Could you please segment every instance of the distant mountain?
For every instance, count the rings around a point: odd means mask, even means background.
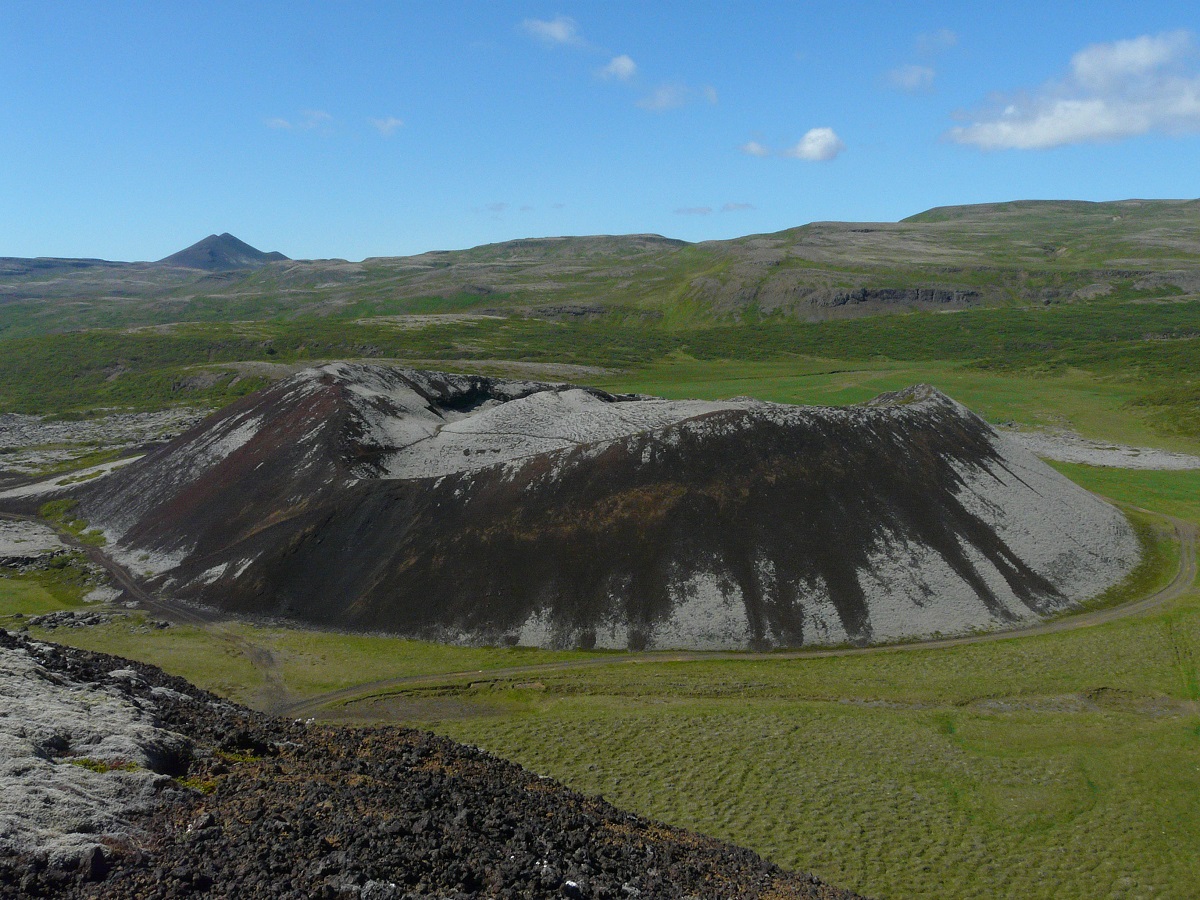
[[[187,248],[158,261],[159,264],[212,271],[228,271],[260,267],[270,262],[288,260],[286,256],[278,252],[263,252],[228,233],[219,235],[213,234]]]
[[[64,258],[42,257],[34,258],[0,257],[0,278],[8,276],[14,277],[60,275],[98,268],[111,269],[130,267],[130,263],[91,258]]]

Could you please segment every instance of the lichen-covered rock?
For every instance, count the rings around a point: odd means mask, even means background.
[[[55,556],[65,553],[68,549],[50,527],[42,523],[30,521],[0,520],[0,567],[18,567],[43,563]]]
[[[49,864],[73,869],[84,857],[89,865],[97,864],[93,850],[104,842],[119,841],[131,833],[130,817],[148,808],[173,775],[185,770],[191,749],[188,739],[158,726],[152,710],[131,700],[130,682],[138,677],[134,672],[115,667],[83,681],[64,676],[57,664],[61,652],[54,647],[9,639],[0,648],[0,854],[44,854]]]
[[[553,646],[733,648],[868,642],[1009,626],[1063,610],[1102,591],[1129,571],[1138,559],[1138,543],[1121,513],[1084,491],[938,391],[922,386],[855,408],[810,408],[752,401],[671,401],[575,387],[336,363],[301,373],[220,412],[164,448],[83,492],[80,508],[128,564],[179,597],[239,612],[287,617],[340,628],[382,630],[437,640]]]

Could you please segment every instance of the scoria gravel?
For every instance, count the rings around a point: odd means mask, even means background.
[[[428,733],[393,727],[349,729],[276,719],[224,701],[153,667],[114,657],[37,642],[0,630],[0,653],[28,654],[55,683],[121,692],[129,704],[151,712],[154,726],[183,736],[187,748],[165,763],[174,778],[160,777],[155,801],[131,815],[128,835],[103,837],[79,856],[62,859],[37,851],[0,853],[0,892],[3,896],[164,898],[198,894],[215,897],[350,898],[829,898],[855,898],[808,875],[786,872],[744,849],[623,812],[598,797],[587,797],[489,754]]]

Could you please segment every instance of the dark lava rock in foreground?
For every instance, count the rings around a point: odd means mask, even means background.
[[[753,401],[673,401],[576,387],[338,363],[304,371],[226,408],[163,448],[102,481],[79,488],[81,514],[105,532],[112,552],[163,592],[230,611],[451,642],[571,647],[732,649],[871,642],[1012,626],[1064,610],[1103,591],[1133,568],[1139,544],[1120,512],[1073,484],[953,400],[921,386],[856,407],[819,409]]]
[[[156,798],[125,811],[128,827],[93,834],[70,855],[46,852],[18,828],[0,841],[0,896],[149,898],[199,895],[238,898],[685,898],[851,898],[858,896],[768,864],[750,851],[622,812],[599,798],[586,797],[481,751],[430,734],[399,728],[346,729],[277,720],[225,702],[155,668],[110,656],[39,643],[0,630],[0,658],[25,672],[25,684],[115,698],[176,738],[174,778],[155,775]],[[89,777],[93,786],[126,773],[115,761],[100,767],[84,746],[72,746],[70,732],[60,733],[42,762]],[[91,758],[90,768],[70,764]]]

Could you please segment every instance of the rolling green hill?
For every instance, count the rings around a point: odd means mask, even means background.
[[[674,382],[703,393],[713,372],[765,365],[782,378],[806,378],[788,400],[853,403],[868,390],[811,394],[813,371],[834,385],[850,377],[832,373],[873,371],[871,388],[883,390],[924,379],[960,392],[995,421],[1069,425],[1084,432],[1194,451],[1200,429],[1200,201],[1125,201],[1113,203],[1028,202],[934,209],[897,224],[816,223],[774,234],[692,245],[653,235],[540,238],[409,257],[364,260],[264,261],[252,270],[214,272],[150,263],[109,263],[98,260],[0,260],[0,412],[79,414],[106,407],[152,409],[174,404],[218,406],[304,364],[335,359],[395,360],[420,367],[527,376],[529,364],[593,368],[537,377],[621,379],[669,393]],[[731,393],[756,393],[735,378]],[[1025,400],[996,402],[996,393]]]
[[[315,316],[351,319],[384,315],[470,311],[569,320],[607,316],[681,326],[752,320],[772,313],[811,321],[892,311],[959,309],[978,306],[1070,303],[1102,297],[1130,299],[1200,294],[1200,201],[1130,200],[1110,203],[1035,201],[933,209],[897,223],[818,222],[772,234],[693,244],[652,235],[537,238],[413,256],[342,260],[276,260],[254,268],[208,271],[152,263],[118,264],[79,260],[46,261],[0,260],[0,336],[28,335],[88,327],[129,327],[173,322],[290,319]]]

